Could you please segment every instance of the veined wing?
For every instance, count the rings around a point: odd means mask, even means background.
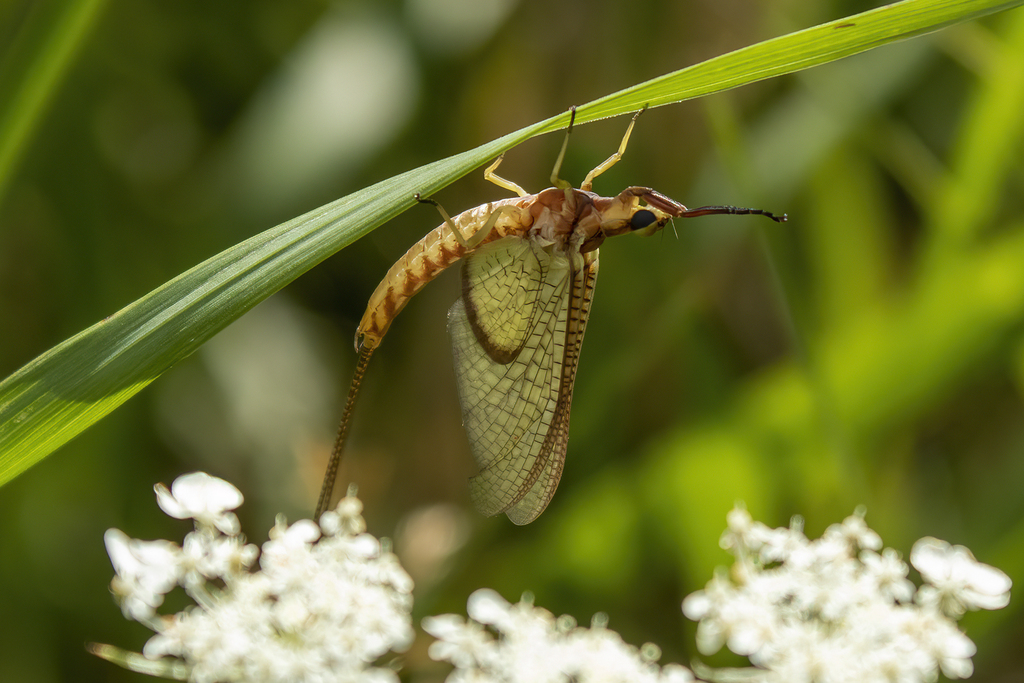
[[[584,256],[584,268],[574,275],[569,304],[565,349],[562,363],[561,386],[548,433],[541,447],[538,464],[534,466],[539,472],[536,482],[522,499],[506,512],[512,522],[521,525],[531,522],[544,511],[558,486],[563,468],[567,450],[572,394],[581,346],[592,302],[598,268],[598,253],[595,249]]]
[[[480,248],[468,257],[463,268],[463,295],[448,313],[464,423],[480,473],[470,481],[475,506],[486,516],[506,512],[515,524],[524,524],[535,519],[547,505],[559,481],[565,456],[573,379],[597,270],[596,254],[586,256],[584,269],[574,274],[566,257],[552,256],[525,238],[507,237]]]

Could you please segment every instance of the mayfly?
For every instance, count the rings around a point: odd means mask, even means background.
[[[602,197],[592,192],[592,181],[620,160],[640,111],[632,119],[617,151],[587,175],[578,190],[559,176],[576,112],[573,108],[564,141],[551,175],[552,187],[533,195],[495,173],[503,157],[498,157],[485,171],[485,179],[519,195],[470,209],[451,218],[436,201],[415,197],[436,206],[444,220],[394,264],[372,295],[356,332],[357,363],[315,514],[317,519],[329,504],[353,410],[369,360],[395,318],[414,295],[441,272],[462,258],[462,294],[449,311],[448,319],[464,425],[480,472],[470,480],[471,496],[480,513],[488,516],[504,513],[516,524],[528,524],[545,510],[560,480],[567,449],[571,399],[581,345],[593,298],[598,268],[598,248],[606,238],[628,233],[655,234],[673,219],[718,214],[759,214],[781,223],[787,219],[759,209],[715,205],[690,209],[648,187],[628,187],[615,197]]]

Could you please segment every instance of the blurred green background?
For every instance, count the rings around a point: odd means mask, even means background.
[[[638,123],[625,158],[595,183],[602,195],[645,184],[690,205],[731,203],[790,213],[784,226],[752,217],[714,217],[676,224],[679,234],[608,241],[577,380],[568,460],[561,486],[545,515],[524,529],[473,512],[465,482],[474,470],[460,420],[444,318],[459,289],[454,271],[429,286],[399,318],[370,366],[341,477],[358,483],[373,534],[390,537],[417,584],[417,613],[464,612],[468,593],[488,585],[513,600],[529,589],[540,606],[586,621],[601,610],[630,643],[657,642],[670,662],[694,657],[693,630],[678,604],[730,559],[716,544],[734,500],[772,526],[802,514],[812,537],[864,503],[869,524],[904,554],[924,534],[963,544],[1019,582],[1024,578],[1024,162],[1024,12],[1015,10],[792,76],[649,112]],[[351,2],[139,2],[96,2],[70,69],[32,127],[0,202],[0,377],[221,249],[327,201],[635,83],[751,43],[873,7],[865,2],[403,0]],[[355,358],[351,338],[368,296],[394,260],[438,221],[433,208],[415,207],[257,307],[109,417],[0,491],[0,681],[140,680],[84,653],[88,640],[140,649],[149,632],[123,619],[106,590],[111,574],[101,534],[113,525],[136,537],[181,539],[187,527],[157,512],[151,486],[197,468],[227,478],[247,495],[241,516],[252,541],[261,542],[279,510],[294,520],[310,514]],[[1014,599],[1001,613],[968,616],[964,624],[978,646],[975,681],[1020,680],[1024,626]],[[616,148],[627,121],[621,118],[576,129],[562,175],[576,182]],[[526,142],[507,155],[501,173],[533,192],[546,186],[561,135]],[[9,77],[18,43],[48,21],[49,3],[0,3],[0,60]],[[436,196],[453,213],[508,193],[483,181],[481,171]],[[425,639],[406,658],[408,668],[444,675],[425,658]]]

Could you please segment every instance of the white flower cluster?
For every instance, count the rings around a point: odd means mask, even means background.
[[[158,663],[148,666],[140,657],[103,645],[93,649],[100,655],[134,669],[204,683],[235,681],[398,681],[393,669],[372,666],[383,654],[407,650],[414,636],[411,622],[412,582],[392,553],[383,551],[378,540],[366,533],[360,502],[352,496],[341,500],[336,510],[323,514],[320,526],[306,519],[289,526],[280,517],[260,555],[255,545],[246,545],[233,510],[243,499],[236,487],[201,472],[177,478],[170,491],[157,485],[158,504],[172,517],[195,519],[195,530],[187,535],[181,547],[167,541],[138,541],[113,528],[104,537],[116,574],[111,587],[126,617],[142,622],[157,633],[144,645],[144,658]],[[196,604],[180,613],[164,617],[155,614],[166,593],[180,584]],[[249,571],[259,555],[260,571]]]
[[[966,678],[973,672],[974,644],[954,623],[968,609],[997,609],[1009,603],[1010,579],[1001,571],[977,562],[966,548],[928,537],[916,542],[909,559],[926,583],[917,589],[907,577],[908,568],[893,549],[881,550],[881,538],[865,524],[862,513],[848,518],[840,525],[832,525],[817,542],[806,539],[798,519],[788,528],[773,529],[752,520],[747,510],[736,508],[730,514],[721,545],[737,558],[729,576],[717,575],[704,590],[690,595],[683,603],[684,614],[699,622],[696,642],[701,653],[710,654],[725,646],[762,669],[761,680],[782,682],[808,680],[830,683],[861,683],[875,681],[934,681],[940,669],[948,678]]]
[[[468,600],[469,621],[452,614],[424,618],[422,628],[438,639],[428,650],[432,659],[451,662],[456,668],[447,679],[447,683],[687,683],[694,680],[690,671],[679,665],[657,666],[660,650],[651,643],[639,650],[625,643],[617,633],[606,628],[602,617],[596,617],[591,628],[578,627],[572,617],[564,616],[557,619],[548,611],[534,606],[528,597],[516,604],[510,604],[493,590],[481,589],[473,593]]]
[[[316,524],[306,519],[289,527],[280,517],[261,551],[245,542],[234,510],[243,500],[235,486],[200,472],[178,478],[170,489],[157,485],[158,505],[170,516],[196,521],[181,547],[168,541],[138,541],[113,528],[104,537],[116,574],[110,586],[124,614],[156,631],[139,655],[104,644],[90,647],[95,654],[139,672],[201,683],[229,683],[233,681],[308,683],[398,683],[396,671],[379,661],[389,652],[404,652],[413,642],[411,580],[393,555],[365,531],[361,501],[350,495]],[[770,529],[739,508],[731,511],[721,545],[737,558],[732,568],[683,601],[683,613],[698,622],[697,647],[707,655],[723,647],[748,657],[755,668],[729,670],[698,669],[702,677],[713,681],[851,683],[912,683],[970,676],[975,646],[955,624],[967,610],[1003,608],[1009,601],[1010,579],[1001,571],[977,562],[967,549],[928,537],[916,542],[909,559],[925,581],[918,589],[908,578],[908,566],[865,523],[861,512],[828,529],[820,540],[808,541],[797,518],[789,528]],[[482,589],[469,596],[468,619],[453,614],[424,618],[423,629],[437,638],[428,655],[454,665],[448,683],[689,683],[695,680],[689,669],[673,664],[659,666],[660,650],[652,643],[636,649],[607,627],[607,616],[597,615],[588,629],[533,605],[530,597],[512,605],[492,590]],[[180,585],[196,604],[173,616],[157,614],[165,595]]]

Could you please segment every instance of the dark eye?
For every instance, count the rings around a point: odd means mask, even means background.
[[[631,230],[639,230],[647,227],[656,222],[657,219],[654,213],[648,210],[642,209],[633,214],[630,220],[630,224]]]

